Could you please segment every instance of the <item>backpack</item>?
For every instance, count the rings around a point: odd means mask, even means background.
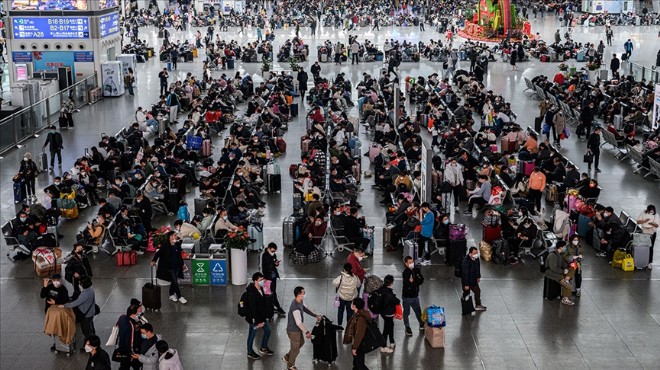
[[[248,312],[248,293],[247,288],[246,290],[242,295],[238,303],[237,308],[237,312],[240,317],[247,318]]]
[[[364,283],[364,292],[368,294],[376,290],[380,289],[383,285],[383,280],[379,277],[375,275],[370,275],[365,278]]]
[[[128,183],[129,192],[128,197],[132,197],[131,198],[135,197],[136,193],[135,185],[134,187],[132,184]]]
[[[383,311],[384,302],[383,291],[379,288],[369,294],[368,299],[368,308],[371,313],[375,314],[379,314]]]
[[[386,344],[386,340],[378,328],[377,321],[373,320],[367,323],[367,329],[360,345],[360,350],[365,353],[368,353],[380,347],[382,347]]]

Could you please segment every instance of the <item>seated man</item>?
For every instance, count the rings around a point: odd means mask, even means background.
[[[538,234],[538,229],[534,223],[533,223],[531,218],[525,218],[523,222],[518,226],[513,242],[511,245],[511,258],[513,263],[518,262],[519,252],[521,248],[531,247],[533,242]]]
[[[366,226],[364,217],[358,218],[358,209],[355,207],[351,207],[349,215],[345,218],[344,229],[344,235],[348,240],[351,243],[356,247],[362,248],[362,250],[368,250],[370,240],[364,237],[362,229]]]
[[[479,175],[478,178],[480,185],[472,191],[468,191],[468,195],[470,196],[468,203],[468,208],[464,212],[465,215],[472,215],[472,209],[475,204],[481,206],[487,204],[490,198],[491,194],[491,185],[489,181],[487,176],[483,175]]]
[[[630,234],[621,226],[620,222],[610,221],[603,227],[604,234],[600,241],[600,252],[596,255],[599,257],[604,257],[608,258],[608,264],[611,265],[614,252],[617,248],[625,248],[630,240]]]

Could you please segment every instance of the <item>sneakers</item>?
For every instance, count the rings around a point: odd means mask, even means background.
[[[342,331],[344,330],[343,326],[340,325],[336,327],[337,332],[338,331]]]
[[[137,250],[136,253],[138,255],[143,255],[144,253],[145,252],[141,250]]]
[[[465,210],[463,213],[463,215],[472,215],[472,211],[468,210]]]
[[[600,253],[596,253],[596,257],[606,257],[606,253],[602,252],[598,252]]]
[[[178,297],[177,299],[176,295],[171,295],[169,298],[171,301],[176,302],[178,301]]]
[[[421,258],[417,258],[419,259],[415,260],[415,264],[418,265],[422,265],[422,264],[424,261],[425,260]]]
[[[460,211],[459,207],[455,207],[455,212],[459,212]]]
[[[424,323],[420,323],[419,325],[419,329],[420,331],[424,331],[425,329],[425,325]]]
[[[424,266],[430,266],[431,264],[431,260],[422,260],[419,264],[419,265]]]
[[[389,349],[390,347],[393,351],[395,349],[396,345],[393,341],[391,344],[390,342]]]
[[[486,311],[487,309],[488,308],[482,305],[476,305],[475,308],[476,311]]]
[[[581,295],[581,290],[579,287],[577,290],[576,288],[576,293],[575,293],[577,297],[580,297]]]
[[[268,194],[268,192],[264,189],[263,188],[260,192],[260,194],[264,195],[262,194]]]
[[[272,356],[275,353],[272,351],[268,348],[260,348],[259,351],[262,355]]]
[[[575,304],[574,302],[567,298],[563,298],[561,301],[561,303],[567,305],[571,306]]]
[[[183,297],[181,297],[177,300],[182,304],[186,304],[187,302],[187,300]]]
[[[381,347],[380,351],[381,353],[385,353],[390,354],[388,353],[392,353],[395,351],[392,348],[388,347]]]
[[[595,169],[595,173],[601,173],[601,170],[599,169]]]
[[[650,263],[647,265],[647,269],[650,269],[648,270],[652,269],[652,263]]]
[[[261,357],[257,354],[253,352],[251,352],[247,354],[247,357],[252,360],[259,360],[260,358]]]
[[[406,327],[405,330],[405,335],[407,336],[411,336],[413,335],[412,331],[410,327]]]

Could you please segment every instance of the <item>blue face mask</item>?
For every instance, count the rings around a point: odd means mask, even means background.
[[[141,334],[142,339],[147,339],[147,335],[145,334]]]
[[[265,283],[265,280],[261,280],[260,282],[259,280],[259,286],[264,287]]]

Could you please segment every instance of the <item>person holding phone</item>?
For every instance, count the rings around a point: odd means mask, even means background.
[[[151,263],[152,266],[157,266],[156,277],[159,279],[170,282],[169,292],[171,301],[186,304],[187,300],[182,295],[178,283],[178,279],[183,277],[183,272],[188,269],[184,264],[181,255],[181,241],[174,230],[167,233],[167,241],[155,254]]]
[[[261,258],[261,269],[266,279],[271,281],[270,288],[273,300],[273,304],[277,314],[281,317],[285,316],[286,312],[282,308],[278,299],[276,290],[277,284],[277,280],[280,276],[278,271],[278,267],[281,261],[277,259],[276,252],[278,248],[275,243],[271,242],[268,245]]]

